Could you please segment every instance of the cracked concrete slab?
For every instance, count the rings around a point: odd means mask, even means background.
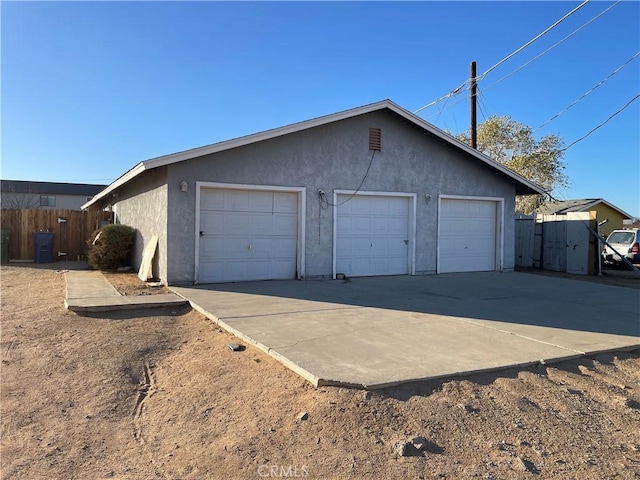
[[[491,272],[417,277],[383,277],[359,278],[348,281],[274,281],[173,288],[175,292],[189,300],[193,306],[245,341],[261,348],[316,385],[343,385],[372,389],[425,379],[466,374],[540,362],[550,362],[595,352],[640,347],[640,292],[629,289],[520,273],[500,273]]]

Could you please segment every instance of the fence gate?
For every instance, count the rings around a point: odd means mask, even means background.
[[[566,271],[566,240],[567,226],[563,216],[545,216],[542,226],[542,243],[543,247],[542,256],[542,266],[544,270],[558,271],[562,272]]]
[[[86,242],[94,231],[102,224],[112,222],[112,212],[95,211],[91,212],[74,210],[24,209],[1,209],[1,230],[10,232],[8,253],[10,261],[29,261],[34,260],[34,243],[33,238],[35,232],[53,232],[54,236],[53,253],[53,260],[79,260],[85,257],[87,249]]]
[[[528,216],[517,214],[515,221],[515,233],[516,237],[515,252],[515,266],[522,268],[529,268],[533,266],[534,258],[535,220],[534,216]]]

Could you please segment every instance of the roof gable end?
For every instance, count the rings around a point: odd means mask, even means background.
[[[467,154],[501,173],[515,183],[517,192],[523,194],[541,194],[545,193],[542,188],[489,157],[465,144],[438,128],[389,100],[379,102],[324,116],[253,134],[171,154],[158,157],[141,162],[116,180],[81,208],[87,208],[99,200],[145,171],[203,156],[251,144],[339,121],[361,115],[385,109],[390,110],[411,123],[441,139]]]

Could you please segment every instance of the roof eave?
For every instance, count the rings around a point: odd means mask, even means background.
[[[100,192],[94,196],[91,200],[82,205],[81,208],[83,210],[87,209],[114,191],[130,181],[147,169],[145,167],[145,162],[140,162],[135,166],[113,182]]]
[[[603,199],[598,199],[593,202],[587,205],[580,210],[584,211],[588,210],[586,209],[592,207],[598,204],[598,203],[602,203],[606,205],[612,209],[618,212],[623,215],[623,217],[627,219],[631,219],[634,218],[634,217],[617,207],[613,205],[607,201]]]
[[[542,194],[546,193],[541,187],[533,183],[487,156],[465,144],[419,117],[387,99],[382,101],[332,114],[327,115],[281,127],[204,146],[154,158],[141,162],[119,178],[98,194],[93,199],[82,206],[83,209],[88,208],[107,195],[128,182],[144,171],[179,162],[262,141],[350,118],[386,108],[478,159],[515,181],[517,194]]]
[[[421,118],[390,101],[388,101],[392,107],[390,109],[419,125],[426,130],[446,141],[456,146],[462,150],[501,172],[516,181],[516,190],[520,189],[519,195],[538,194],[546,194],[545,190],[541,187],[525,178],[496,161],[490,157],[464,143],[435,126],[427,122]]]

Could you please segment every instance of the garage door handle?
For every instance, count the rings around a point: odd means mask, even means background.
[[[249,251],[252,251],[252,244],[249,244],[249,248],[248,246]]]

